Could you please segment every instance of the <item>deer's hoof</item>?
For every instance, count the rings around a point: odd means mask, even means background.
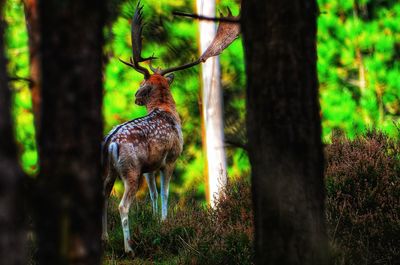
[[[104,250],[105,248],[108,244],[109,243],[109,239],[108,235],[102,235],[101,239],[101,243]]]
[[[101,238],[102,242],[104,243],[108,243],[109,242],[109,238],[108,234],[104,234],[106,235],[102,235]]]
[[[133,258],[134,258],[135,255],[133,250],[131,249],[133,248],[128,247],[130,248],[125,248],[125,253],[128,257]]]

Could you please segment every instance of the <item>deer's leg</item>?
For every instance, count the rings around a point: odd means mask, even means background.
[[[149,188],[150,196],[152,202],[153,214],[156,216],[158,212],[158,194],[157,189],[155,176],[154,172],[150,172],[152,173],[146,173],[144,174]]]
[[[110,172],[107,176],[104,182],[103,190],[104,202],[103,208],[102,225],[102,240],[104,241],[108,241],[107,222],[107,216],[108,202],[109,196],[113,187],[116,177],[115,172]]]
[[[165,220],[167,216],[168,206],[169,188],[169,184],[173,171],[174,167],[174,163],[170,163],[172,164],[167,164],[161,171],[161,205],[162,209],[161,218],[163,220]]]
[[[130,236],[128,216],[130,206],[133,199],[137,191],[138,187],[139,173],[131,171],[127,174],[126,179],[123,179],[124,187],[124,193],[121,201],[119,205],[119,209],[121,220],[122,227],[123,231],[125,253],[133,252],[133,251],[130,245]]]

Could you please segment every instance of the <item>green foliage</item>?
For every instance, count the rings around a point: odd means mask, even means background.
[[[9,61],[8,68],[9,74],[13,81],[10,83],[14,93],[13,104],[13,114],[15,122],[15,135],[21,151],[21,163],[26,172],[34,175],[38,170],[38,157],[36,149],[35,134],[35,130],[33,124],[33,120],[31,96],[28,82],[21,79],[29,77],[29,59],[28,38],[26,30],[25,20],[23,6],[19,1],[6,1],[5,12],[5,19],[8,25],[6,29],[6,55]]]
[[[400,2],[392,0],[377,1],[367,0],[358,1],[348,0],[318,0],[321,12],[318,21],[318,72],[320,84],[320,99],[322,111],[323,139],[329,142],[331,133],[334,129],[342,129],[350,138],[370,127],[379,128],[393,136],[399,136],[399,131],[394,128],[400,121],[400,45]],[[145,108],[134,105],[134,95],[143,77],[120,63],[117,58],[128,59],[131,54],[130,45],[129,24],[135,5],[135,1],[113,0],[108,2],[110,12],[104,32],[106,36],[104,74],[104,108],[105,134],[114,126],[125,121],[145,114]],[[171,16],[173,10],[193,12],[194,0],[165,1],[148,0],[143,3],[146,26],[144,30],[144,55],[148,56],[154,53],[159,59],[154,62],[155,66],[165,67],[185,63],[198,56],[197,22],[189,19]],[[197,187],[197,198],[204,198],[204,159],[201,143],[201,124],[199,106],[199,66],[176,73],[172,89],[183,123],[183,132],[185,140],[184,152],[178,162],[174,177],[173,193],[183,193],[193,187]],[[245,86],[246,80],[242,44],[239,38],[221,56],[222,81],[226,124],[225,129],[227,139],[240,145],[245,145]],[[16,136],[21,152],[21,162],[27,173],[34,174],[39,170],[29,86],[26,81],[13,81],[11,84],[15,95],[13,112],[16,123]],[[28,55],[28,42],[22,4],[20,0],[8,0],[5,11],[5,16],[8,26],[6,34],[10,77],[29,78]],[[246,174],[251,170],[246,152],[240,148],[227,148],[229,168],[228,172],[233,177]],[[217,8],[224,13],[228,5],[237,15],[240,8],[236,0],[220,0]]]
[[[103,111],[105,126],[105,134],[114,126],[127,120],[145,115],[145,108],[134,105],[134,95],[143,77],[139,74],[119,62],[118,58],[128,59],[131,55],[130,38],[130,20],[136,4],[131,1],[114,0],[109,3],[112,12],[104,32],[106,36],[104,78],[104,100]],[[171,16],[173,10],[192,12],[193,1],[160,1],[150,0],[145,2],[144,14],[146,25],[144,29],[143,54],[147,56],[154,53],[159,59],[154,62],[155,66],[166,67],[186,63],[198,57],[197,32],[197,22],[188,19]],[[180,114],[183,122],[183,132],[185,140],[184,152],[178,162],[172,188],[172,193],[181,193],[198,186],[197,194],[199,199],[203,199],[205,193],[204,176],[204,159],[201,142],[201,122],[199,106],[199,67],[186,70],[176,73],[175,80],[171,88]],[[243,121],[245,108],[244,99],[245,83],[242,45],[239,39],[224,53],[221,59],[226,115],[234,118]],[[27,82],[14,82],[15,96],[14,116],[17,123],[17,140],[20,145],[22,164],[25,170],[30,173],[36,173],[38,160],[36,148],[31,101]],[[11,76],[29,77],[27,37],[22,3],[17,0],[7,0],[6,19],[9,25],[7,31],[8,56],[10,60],[9,72]],[[234,176],[238,176],[249,171],[249,164],[246,153],[238,149],[230,149],[228,158],[230,162],[229,172]],[[223,12],[226,6],[230,6],[234,13],[238,13],[239,4],[228,1],[221,1],[220,5]]]
[[[347,0],[338,1],[326,0],[318,0],[321,12],[318,21],[318,64],[323,124],[323,139],[328,139],[333,129],[342,129],[348,136],[352,137],[370,127],[379,128],[393,136],[400,136],[394,124],[400,122],[400,52],[399,48],[400,38],[400,3],[396,1],[379,1],[365,0],[361,1]]]

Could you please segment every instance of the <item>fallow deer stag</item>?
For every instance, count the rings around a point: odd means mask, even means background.
[[[139,180],[144,173],[149,189],[154,214],[158,213],[157,201],[158,195],[156,184],[155,173],[161,171],[161,217],[163,221],[167,216],[167,206],[170,180],[178,157],[182,151],[183,145],[183,138],[181,128],[181,122],[170,89],[174,76],[169,73],[191,67],[205,61],[211,57],[217,55],[231,43],[239,34],[239,24],[227,23],[220,23],[215,39],[205,53],[196,61],[180,66],[162,70],[158,68],[154,69],[150,64],[153,74],[150,74],[149,70],[139,64],[146,61],[151,61],[155,57],[142,58],[141,54],[142,42],[142,12],[143,6],[138,2],[132,21],[131,30],[132,49],[133,55],[129,62],[120,61],[144,75],[144,79],[141,83],[139,89],[135,95],[137,105],[146,106],[149,115],[123,123],[111,130],[104,140],[102,148],[104,171],[104,193],[103,230],[102,236],[103,240],[108,240],[107,227],[107,201],[115,180],[118,175],[124,183],[124,193],[119,208],[124,239],[125,252],[131,252],[128,214],[131,203],[138,189]]]

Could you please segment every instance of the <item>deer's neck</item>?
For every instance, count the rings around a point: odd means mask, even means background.
[[[176,105],[174,100],[171,94],[169,93],[161,93],[158,96],[153,98],[146,106],[148,113],[152,111],[157,108],[163,111],[168,112],[174,117],[176,121],[180,124],[181,122],[179,115],[176,109]]]

